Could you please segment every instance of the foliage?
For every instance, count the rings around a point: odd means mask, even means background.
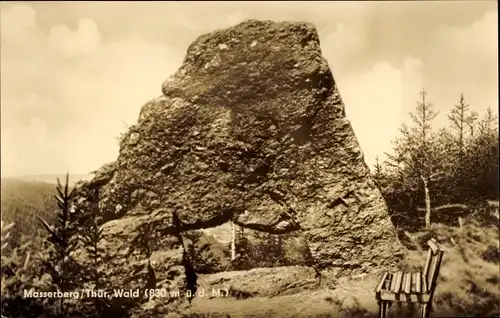
[[[235,246],[236,253],[236,257],[231,263],[230,268],[236,270],[244,270],[249,269],[253,267],[255,261],[253,257],[254,252],[252,243],[247,235],[245,235],[245,228],[238,226],[236,231]],[[231,248],[229,245],[228,250]]]
[[[217,253],[217,242],[209,239],[209,237],[200,231],[190,231],[182,233],[185,240],[185,246],[187,254],[193,265],[196,272],[202,274],[215,273],[223,270],[223,266],[222,264],[224,255],[221,252]]]
[[[95,290],[104,290],[109,292],[109,281],[105,270],[107,266],[108,255],[101,245],[103,239],[102,218],[99,208],[99,189],[92,189],[90,204],[88,211],[75,211],[75,225],[77,229],[77,234],[78,242],[82,248],[86,253],[86,259],[88,263],[80,267],[87,288]],[[91,297],[83,299],[83,304],[88,302],[92,305],[85,308],[79,308],[80,311],[91,311],[85,316],[90,317],[101,317],[106,315],[106,312],[112,310],[114,304],[108,298],[98,297],[96,298]]]
[[[40,240],[35,240],[27,236],[22,236],[20,242],[19,246],[13,246],[13,248],[7,249],[9,242],[11,230],[14,228],[13,223],[6,226],[2,219],[1,231],[2,230],[1,240],[2,244],[1,267],[1,293],[2,309],[1,314],[10,317],[41,317],[44,312],[44,305],[41,300],[37,299],[24,297],[23,293],[25,289],[36,288],[42,287],[42,282],[35,277],[36,270],[39,264],[35,254],[33,257],[34,246],[40,244]]]
[[[288,260],[284,257],[285,255],[283,235],[276,235],[265,233],[255,233],[257,240],[254,246],[254,251],[253,258],[256,263],[258,267],[267,267],[284,266],[289,265]]]
[[[416,230],[423,226],[424,222],[423,212],[432,211],[437,207],[451,203],[472,206],[483,206],[487,200],[498,200],[498,134],[497,125],[498,119],[489,108],[483,119],[478,120],[478,114],[470,111],[463,95],[448,116],[450,126],[437,131],[433,129],[432,121],[438,114],[426,99],[427,91],[421,90],[422,100],[417,103],[416,112],[411,114],[413,126],[403,125],[400,130],[400,135],[393,142],[393,151],[387,155],[387,159],[383,163],[377,158],[372,175],[387,202],[393,221],[397,227]],[[444,222],[433,213],[432,222]]]
[[[236,258],[231,265],[231,269],[236,270],[247,270],[252,268],[265,267],[270,267],[296,265],[310,265],[310,259],[309,250],[304,240],[295,234],[274,234],[259,232],[238,227],[236,238]],[[228,246],[226,250],[230,250]]]
[[[45,248],[46,254],[41,263],[40,270],[50,276],[52,285],[48,288],[53,291],[58,290],[63,292],[73,290],[79,286],[82,272],[80,264],[72,258],[72,254],[75,250],[77,246],[75,220],[76,214],[73,208],[72,203],[74,195],[74,189],[70,192],[69,185],[69,175],[67,174],[64,186],[58,178],[56,189],[57,193],[55,197],[59,210],[52,225],[40,218],[39,219],[47,231],[49,235],[45,243]],[[62,297],[56,300],[58,301],[56,316],[64,317],[68,316],[68,309],[65,303],[65,298]]]

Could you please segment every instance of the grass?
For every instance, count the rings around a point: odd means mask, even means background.
[[[402,270],[412,270],[423,267],[426,257],[426,249],[425,242],[432,236],[438,241],[445,252],[435,296],[432,317],[492,317],[500,315],[499,260],[499,231],[497,225],[482,227],[473,221],[469,221],[462,228],[458,228],[437,224],[424,231],[411,234],[414,250],[409,250],[400,266]],[[335,290],[324,289],[287,296],[261,297],[238,299],[232,297],[211,299],[205,298],[195,299],[189,311],[185,313],[185,317],[196,318],[259,318],[312,317],[316,318],[329,317],[378,317],[377,305],[372,291],[379,277],[368,276],[363,279],[344,278],[339,281]],[[394,304],[389,311],[388,317],[418,317],[421,309],[417,306],[410,306],[406,304]]]

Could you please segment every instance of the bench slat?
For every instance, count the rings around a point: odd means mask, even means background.
[[[395,293],[399,293],[401,289],[401,285],[403,273],[402,271],[398,271],[396,274],[395,278],[395,282],[394,289],[391,290]]]
[[[406,294],[410,294],[411,290],[412,277],[411,272],[407,272],[405,276],[406,276],[405,286],[404,287],[404,291]]]
[[[422,277],[421,272],[417,272],[416,275],[416,291],[417,293],[421,293],[422,289],[421,288]]]
[[[381,291],[386,279],[388,275],[388,272],[385,272],[382,276],[374,291],[376,292],[380,292]]]
[[[391,279],[390,288],[387,289],[390,291],[396,290],[395,289],[397,275],[397,273],[394,273],[391,275]]]
[[[410,293],[415,293],[416,291],[416,273],[414,272],[412,272],[411,275],[412,276],[411,289]]]
[[[405,289],[406,283],[407,275],[408,274],[404,273],[402,275],[402,280],[400,292],[403,293],[405,293]]]

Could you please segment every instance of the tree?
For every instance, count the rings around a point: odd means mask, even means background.
[[[101,243],[103,234],[101,226],[102,218],[99,209],[99,194],[98,190],[93,190],[91,201],[91,207],[89,211],[81,215],[79,222],[79,236],[84,248],[91,260],[91,268],[89,274],[96,290],[102,287],[100,268],[102,259],[101,256],[105,251],[98,245]]]
[[[90,260],[87,267],[86,273],[86,277],[90,278],[93,290],[102,290],[107,285],[103,267],[106,267],[106,254],[104,249],[100,246],[103,240],[102,215],[99,208],[99,189],[91,189],[90,194],[90,203],[88,211],[76,211],[78,214],[77,227],[78,225],[78,236]],[[100,317],[105,315],[106,310],[110,310],[111,305],[107,298],[88,298],[94,304],[93,314]]]
[[[234,261],[236,257],[236,225],[231,220],[231,227],[232,231],[231,240],[231,261]]]
[[[383,166],[380,161],[379,158],[378,154],[375,159],[374,169],[372,175],[374,181],[379,188],[380,189],[382,190],[382,188],[384,185],[384,171]]]
[[[459,103],[455,105],[451,112],[448,116],[448,118],[452,123],[452,129],[456,130],[457,137],[457,141],[459,157],[463,155],[464,149],[465,129],[469,126],[471,137],[474,133],[473,129],[474,127],[474,122],[478,119],[478,114],[475,112],[469,112],[469,104],[466,103],[463,94],[461,94]]]
[[[231,263],[231,267],[236,270],[246,270],[252,268],[253,263],[254,250],[252,245],[245,232],[243,227],[239,226],[235,231],[235,259]]]
[[[498,188],[499,184],[498,173],[499,169],[498,162],[499,158],[498,129],[498,117],[494,115],[492,109],[488,108],[486,114],[478,124],[479,133],[475,135],[473,140],[468,150],[467,156],[464,160],[468,166],[466,178],[471,186],[465,194],[475,201],[483,202],[488,199],[493,200],[498,199]]]
[[[443,133],[440,138],[440,142],[448,142],[448,152],[446,158],[447,164],[445,169],[447,172],[447,179],[444,183],[450,188],[454,189],[455,194],[448,193],[448,201],[458,201],[462,202],[466,200],[465,194],[469,192],[470,186],[470,175],[472,167],[469,163],[471,147],[474,142],[474,129],[479,115],[475,112],[469,110],[469,104],[465,102],[464,95],[461,94],[459,102],[454,107],[448,117],[451,124],[451,131],[443,128]],[[471,131],[467,135],[467,127]],[[442,192],[446,192],[446,188],[442,188]]]
[[[194,269],[197,273],[203,274],[207,274],[212,273],[219,271],[221,267],[221,263],[219,258],[215,254],[212,249],[210,242],[208,240],[209,236],[205,236],[204,232],[197,230],[193,230],[191,231],[187,231],[183,233],[184,237],[188,240],[185,240],[186,248],[187,253],[190,260],[192,261]]]
[[[496,134],[494,133],[498,134],[498,116],[494,115],[492,110],[491,107],[488,107],[486,113],[486,114],[480,122],[479,125],[480,134],[483,136],[491,136]]]
[[[75,221],[72,206],[72,202],[75,192],[69,190],[69,176],[67,173],[64,187],[58,178],[55,197],[59,210],[53,225],[49,225],[44,219],[38,218],[47,231],[49,235],[46,244],[48,256],[43,260],[41,268],[42,273],[48,273],[52,279],[52,283],[55,288],[63,292],[74,289],[77,285],[77,276],[81,272],[79,264],[71,257],[71,253],[75,250],[77,246],[74,223]],[[56,315],[60,317],[68,317],[68,310],[65,306],[65,300],[62,296],[59,300],[59,307]]]
[[[413,128],[404,124],[400,129],[402,136],[393,142],[395,155],[387,154],[388,158],[386,164],[396,173],[401,185],[411,192],[415,192],[419,189],[420,185],[423,187],[425,207],[425,226],[430,227],[431,205],[431,199],[430,190],[431,182],[436,181],[443,173],[441,168],[442,164],[442,157],[441,148],[436,146],[437,135],[432,130],[432,121],[437,117],[438,112],[434,110],[433,105],[426,100],[427,93],[424,88],[420,93],[421,100],[417,102],[416,112],[409,112],[413,123]]]
[[[270,267],[287,265],[287,261],[285,258],[285,252],[283,246],[283,242],[282,235],[279,235],[261,232],[255,232],[254,234],[256,237],[256,242],[253,249],[253,261],[257,267]]]

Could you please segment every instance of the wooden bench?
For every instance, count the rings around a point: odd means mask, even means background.
[[[379,318],[385,318],[388,306],[395,302],[419,303],[422,304],[422,318],[429,318],[432,305],[433,296],[436,286],[443,254],[436,241],[432,239],[428,241],[429,249],[425,266],[422,272],[400,272],[391,273],[387,272],[383,274],[375,290],[375,296],[379,306]]]

